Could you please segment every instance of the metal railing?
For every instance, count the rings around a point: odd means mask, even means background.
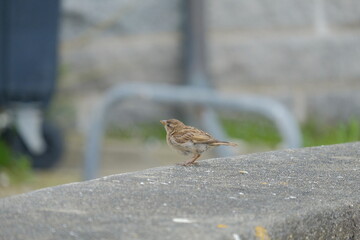
[[[205,23],[204,4],[203,0],[185,0],[184,44],[183,45],[184,59],[185,85],[180,86],[140,84],[126,84],[118,86],[104,94],[103,103],[95,113],[91,126],[86,139],[84,177],[86,180],[96,178],[99,167],[100,155],[105,125],[105,117],[113,104],[130,99],[149,101],[170,104],[183,107],[192,120],[201,122],[204,129],[209,132],[217,138],[225,140],[226,136],[213,109],[227,109],[239,112],[253,112],[264,116],[274,122],[282,138],[284,147],[294,148],[301,147],[302,141],[299,126],[290,112],[281,104],[273,99],[255,95],[245,95],[235,96],[222,94],[212,88],[209,79],[206,60],[206,30]],[[224,156],[231,154],[231,150],[224,148],[217,148],[217,155]]]

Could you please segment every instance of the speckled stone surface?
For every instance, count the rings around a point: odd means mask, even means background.
[[[10,240],[15,239],[136,239],[269,239],[360,239],[360,142],[329,146],[278,151],[199,161],[199,165],[188,167],[178,166],[160,167],[137,172],[109,176],[90,181],[57,186],[7,198],[0,199],[0,239]]]

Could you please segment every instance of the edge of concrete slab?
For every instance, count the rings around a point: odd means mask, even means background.
[[[199,165],[190,167],[174,166],[153,168],[142,171],[109,176],[85,182],[73,183],[39,190],[7,198],[0,199],[0,238],[9,239],[199,239],[305,239],[360,239],[360,142],[337,145],[277,151],[199,161]],[[249,173],[244,174],[243,169]]]

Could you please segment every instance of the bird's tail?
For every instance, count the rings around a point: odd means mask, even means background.
[[[238,144],[232,142],[222,141],[215,141],[211,143],[208,144],[211,146],[220,146],[222,145],[236,147],[234,146],[238,146]]]

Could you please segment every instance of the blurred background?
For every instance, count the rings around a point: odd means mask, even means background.
[[[87,134],[91,129],[91,122],[106,92],[120,84],[129,83],[166,84],[179,85],[184,84],[183,47],[184,0],[81,0],[43,1],[37,0],[38,8],[46,7],[48,14],[38,14],[41,27],[28,27],[26,15],[33,19],[36,9],[30,6],[19,8],[5,0],[0,7],[1,58],[0,65],[1,114],[0,169],[0,197],[58,184],[83,180],[84,145]],[[315,146],[355,141],[360,140],[360,2],[353,0],[222,0],[204,0],[206,49],[206,61],[211,87],[224,94],[239,96],[252,94],[272,98],[283,104],[294,116],[301,128],[303,146]],[[100,176],[164,165],[172,165],[187,158],[171,150],[166,144],[164,127],[158,121],[162,119],[175,118],[187,121],[182,108],[164,103],[160,104],[136,99],[127,100],[113,106],[106,116],[106,134],[102,146]],[[282,148],[281,138],[274,124],[263,116],[247,112],[217,111],[217,115],[229,138],[240,145],[237,154],[242,154]],[[32,133],[18,133],[20,129],[31,132],[29,121],[39,129],[48,147],[46,156],[31,153],[22,138]],[[18,67],[22,64],[31,69],[36,68],[38,62],[47,62],[38,69],[39,74],[27,80],[28,74]],[[29,102],[38,110],[23,114],[23,105],[29,106]],[[215,157],[214,152],[210,152],[201,159]],[[44,41],[37,50],[31,42],[38,43]],[[23,40],[18,43],[23,49],[15,46],[17,38]],[[17,76],[18,71],[25,74]]]

